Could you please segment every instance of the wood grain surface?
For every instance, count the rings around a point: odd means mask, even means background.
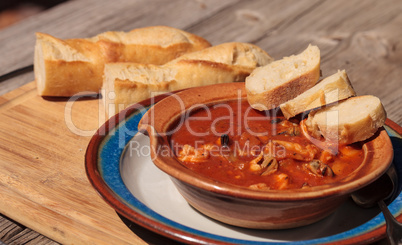
[[[189,1],[185,0],[165,1],[107,1],[85,0],[78,3],[74,1],[65,3],[21,22],[20,24],[1,31],[0,48],[2,55],[0,59],[0,75],[31,64],[33,60],[34,33],[38,31],[48,33],[61,38],[89,37],[105,31],[114,30],[126,31],[139,27],[154,25],[167,25],[186,30],[202,36],[214,44],[232,41],[238,41],[255,43],[277,59],[302,51],[310,43],[318,45],[322,53],[322,69],[324,77],[342,69],[346,69],[358,94],[374,94],[382,100],[390,119],[402,125],[402,111],[398,108],[402,101],[402,79],[402,53],[401,49],[402,2],[393,0],[376,1],[372,0],[360,1],[354,0],[350,1],[344,0],[332,1],[302,0],[266,1],[262,0],[244,1],[227,0],[223,1]],[[1,83],[0,93],[1,95],[35,79],[30,73]],[[163,3],[163,8],[158,7]]]
[[[0,113],[2,120],[0,124],[0,137],[2,144],[0,148],[0,185],[8,187],[0,189],[1,200],[0,211],[19,223],[31,225],[33,229],[64,244],[123,244],[138,243],[142,241],[124,225],[114,210],[105,203],[91,186],[85,174],[84,158],[86,147],[90,138],[90,134],[100,126],[98,118],[99,112],[103,110],[97,98],[89,98],[78,101],[58,100],[46,100],[36,94],[36,88],[34,83],[29,83],[20,89],[14,90],[11,94],[7,94],[6,98],[0,106]]]
[[[250,42],[258,45],[276,59],[297,53],[305,49],[309,43],[319,46],[322,56],[322,76],[328,76],[340,69],[346,70],[358,95],[373,94],[380,98],[391,120],[402,126],[402,38],[402,1],[396,0],[339,0],[335,1],[305,0],[254,0],[250,1],[232,0],[138,0],[134,1],[82,0],[66,2],[22,21],[10,27],[0,31],[0,75],[33,64],[34,32],[44,32],[62,38],[90,37],[105,31],[126,31],[139,27],[155,25],[166,25],[178,28],[200,35],[214,44],[233,41]],[[83,156],[91,134],[105,119],[99,116],[100,105],[95,98],[80,101],[73,105],[70,120],[76,124],[66,124],[66,100],[46,100],[36,95],[33,72],[29,72],[0,82],[0,139],[0,167],[5,170],[0,172],[0,211],[4,216],[0,216],[0,239],[10,244],[22,244],[91,243],[123,244],[135,243],[157,243],[159,238],[154,239],[152,234],[138,236],[147,233],[137,226],[134,233],[121,219],[96,193],[90,186],[85,176]],[[109,224],[97,223],[100,215],[111,220]],[[65,183],[61,189],[52,189],[56,183]],[[85,195],[77,196],[75,189],[81,189]],[[71,233],[65,233],[62,227],[71,227]],[[108,236],[106,231],[115,230],[115,235]],[[81,236],[81,233],[94,235],[97,240],[91,240],[92,235]],[[77,129],[86,136],[77,135]],[[34,211],[25,207],[35,207]],[[61,191],[66,194],[59,197]]]

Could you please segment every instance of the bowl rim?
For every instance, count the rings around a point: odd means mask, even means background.
[[[341,196],[350,194],[354,191],[363,187],[374,181],[387,171],[393,160],[393,149],[391,141],[383,126],[379,129],[376,135],[364,143],[365,155],[363,162],[355,172],[366,166],[368,161],[378,165],[373,171],[366,175],[362,176],[358,174],[354,174],[355,178],[351,177],[351,182],[348,176],[341,180],[348,182],[340,184],[338,182],[312,187],[308,189],[272,190],[253,190],[246,187],[242,187],[214,180],[199,174],[187,168],[176,159],[173,154],[162,156],[157,149],[169,143],[169,141],[164,134],[184,111],[179,112],[171,102],[179,97],[183,100],[185,110],[190,110],[196,101],[198,105],[216,103],[236,99],[235,95],[239,99],[239,90],[241,93],[241,98],[246,98],[246,93],[242,82],[236,83],[217,84],[200,87],[190,88],[166,97],[151,107],[143,116],[138,125],[139,132],[147,133],[150,138],[151,152],[152,160],[157,167],[172,177],[203,190],[235,198],[240,198],[267,201],[299,201],[316,199],[320,199],[331,196]],[[158,121],[153,124],[149,122],[149,118],[152,113],[158,114]],[[161,110],[165,113],[170,110],[174,110],[165,118],[160,118]],[[379,144],[382,139],[381,147]]]
[[[134,117],[140,119],[134,115],[138,114],[142,115],[139,109],[146,107],[146,109],[167,96],[166,94],[162,94],[150,99],[145,100],[130,106],[119,113],[113,116],[104,123],[100,127],[91,138],[87,146],[85,157],[85,170],[89,181],[92,186],[109,206],[116,210],[118,214],[143,227],[151,231],[166,237],[182,242],[195,241],[205,242],[213,244],[232,244],[232,242],[228,242],[208,237],[189,231],[182,231],[179,227],[171,225],[160,220],[155,220],[147,214],[142,213],[141,207],[131,207],[119,196],[121,193],[113,187],[109,187],[108,180],[104,179],[101,168],[104,163],[99,157],[99,152],[102,151],[105,141],[108,141],[110,137],[114,138],[113,134],[114,130],[124,125],[126,121],[132,121]],[[361,242],[377,240],[385,236],[385,221],[377,218],[370,221],[374,226],[368,230],[359,228],[363,232],[353,233],[348,232],[339,234],[334,239],[329,241],[325,240],[329,244],[354,244],[359,241]],[[387,131],[391,138],[401,139],[402,131],[402,127],[398,124],[388,118],[385,123]],[[390,207],[399,211],[399,206],[397,206],[397,200],[393,200]],[[402,216],[399,212],[397,219],[402,221]],[[401,162],[392,162],[397,166]],[[398,142],[395,149],[401,145]],[[129,194],[126,189],[124,194]],[[397,157],[399,151],[395,151]],[[134,132],[138,132],[136,127]],[[395,160],[399,161],[400,157]],[[268,241],[267,244],[272,244]]]

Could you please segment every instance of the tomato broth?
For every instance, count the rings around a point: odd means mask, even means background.
[[[246,100],[235,100],[227,102],[198,108],[188,112],[170,137],[170,144],[178,160],[189,169],[214,180],[258,190],[281,189],[297,189],[333,183],[347,176],[357,168],[363,162],[364,152],[360,143],[344,146],[337,146],[337,149],[322,147],[326,144],[315,144],[303,135],[299,119],[286,120],[279,111],[272,110],[263,112],[252,109]]]

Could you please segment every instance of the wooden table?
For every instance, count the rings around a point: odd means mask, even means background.
[[[229,0],[216,1],[212,0],[141,0],[133,1],[82,0],[67,2],[27,19],[0,32],[0,75],[25,67],[29,71],[33,61],[34,33],[38,31],[47,33],[60,38],[69,38],[90,37],[102,32],[113,30],[120,31],[128,31],[135,28],[156,25],[166,25],[178,28],[200,35],[215,45],[220,43],[233,41],[250,42],[260,46],[276,59],[300,52],[311,43],[318,45],[321,51],[323,76],[329,75],[340,69],[346,70],[358,95],[371,94],[380,98],[391,120],[402,125],[402,50],[402,2],[398,0],[368,0],[364,1],[352,0],[323,1],[319,0],[278,0],[274,1],[256,0],[249,1]],[[13,176],[0,176],[0,240],[12,244],[40,244],[79,243],[80,239],[74,239],[75,233],[69,234],[69,229],[63,230],[63,225],[56,227],[49,223],[54,218],[63,219],[71,214],[61,212],[55,201],[49,208],[54,212],[54,217],[44,217],[40,211],[44,204],[41,200],[51,197],[47,196],[38,197],[33,195],[19,193],[15,183],[26,184],[18,181],[18,172]],[[0,95],[5,94],[0,102],[0,110],[11,111],[14,106],[35,96],[32,71],[0,82]],[[118,216],[101,198],[97,197],[95,201],[110,215],[123,234],[127,234],[127,240],[120,240],[121,243],[169,243],[170,241],[144,229]],[[75,139],[83,144],[74,154],[80,167],[77,173],[83,185],[90,185],[85,179],[83,154],[90,136]],[[0,158],[3,163],[13,166],[12,160]],[[33,203],[40,209],[35,211],[29,210]],[[84,215],[71,208],[77,217]],[[91,243],[90,237],[86,237],[83,243]],[[99,127],[99,123],[90,127]],[[4,116],[0,121],[7,120]]]

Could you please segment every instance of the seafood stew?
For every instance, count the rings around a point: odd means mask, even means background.
[[[195,172],[217,181],[258,190],[299,189],[307,189],[311,187],[334,183],[344,178],[357,169],[364,159],[364,151],[360,142],[352,145],[336,145],[336,150],[330,142],[314,142],[304,134],[302,120],[286,120],[279,111],[272,110],[263,112],[252,109],[246,100],[233,100],[227,102],[206,106],[201,106],[187,112],[183,120],[175,124],[175,129],[170,138],[170,145],[180,163]]]

